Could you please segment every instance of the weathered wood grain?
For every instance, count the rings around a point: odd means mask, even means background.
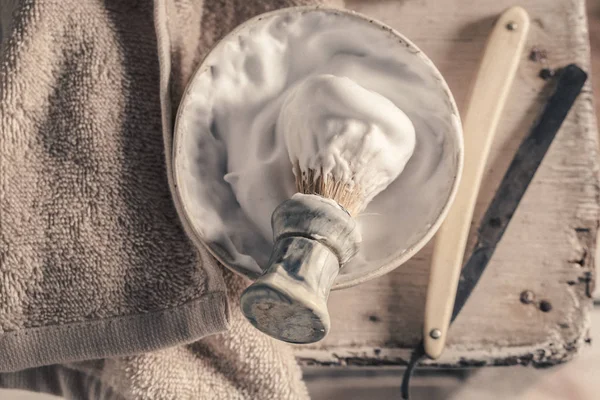
[[[528,190],[478,287],[450,331],[447,350],[438,363],[446,365],[526,364],[542,365],[555,364],[570,359],[588,336],[588,323],[592,300],[594,263],[600,193],[598,178],[598,142],[590,83],[588,83],[558,135]],[[387,275],[354,288],[332,293],[329,303],[332,320],[332,330],[325,340],[314,345],[297,347],[297,356],[303,364],[403,364],[421,334],[431,250],[430,244],[410,261]],[[584,0],[529,0],[520,3],[531,16],[532,24],[528,41],[489,159],[472,226],[476,227],[519,144],[531,126],[548,94],[546,82],[537,76],[544,63],[529,60],[529,51],[534,47],[547,51],[547,64],[553,68],[573,62],[589,70],[589,45]],[[514,3],[507,0],[407,0],[403,1],[347,1],[348,7],[381,20],[408,36],[433,60],[445,77],[461,109],[464,104],[486,40],[499,13]],[[520,293],[525,290],[533,291],[536,299],[533,305],[520,303]],[[540,300],[546,300],[552,307],[548,312],[540,311]],[[472,246],[475,232],[473,228],[469,239]]]

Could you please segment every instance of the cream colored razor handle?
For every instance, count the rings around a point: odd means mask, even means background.
[[[530,23],[527,12],[519,7],[512,7],[503,13],[497,22],[490,36],[472,88],[463,123],[464,139],[464,168],[456,197],[445,220],[436,236],[426,303],[423,335],[425,352],[431,358],[436,359],[441,355],[446,341],[465,249],[474,208],[492,141],[515,74],[521,57]]]
[[[294,343],[311,343],[320,340],[329,332],[330,320],[327,307],[327,300],[332,286],[341,266],[356,254],[360,237],[356,228],[356,223],[349,214],[335,203],[315,195],[296,194],[292,199],[285,201],[272,213],[272,224],[274,239],[274,245],[267,270],[241,295],[241,307],[244,315],[259,330],[277,339]]]

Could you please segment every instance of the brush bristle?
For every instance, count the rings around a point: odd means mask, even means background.
[[[364,197],[360,189],[356,184],[350,185],[348,183],[337,181],[330,175],[325,175],[320,171],[309,169],[303,172],[296,163],[294,167],[294,172],[296,179],[296,188],[299,193],[319,195],[335,201],[350,213],[350,215],[355,216],[362,210]]]

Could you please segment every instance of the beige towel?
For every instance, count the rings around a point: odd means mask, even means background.
[[[44,391],[79,399],[296,399],[308,396],[290,349],[256,332],[238,312],[237,298],[247,282],[224,271],[203,249],[196,249],[187,238],[180,223],[169,190],[169,168],[172,118],[186,81],[212,44],[235,26],[254,15],[278,7],[317,2],[305,0],[0,0],[0,373],[0,386]]]

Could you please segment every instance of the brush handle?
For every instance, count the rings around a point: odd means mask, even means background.
[[[242,312],[253,325],[263,332],[277,339],[293,343],[311,343],[321,340],[329,331],[330,321],[327,305],[329,293],[341,266],[352,258],[357,252],[360,239],[355,222],[349,214],[334,202],[315,195],[296,194],[293,198],[282,203],[272,214],[272,225],[274,236],[274,245],[268,266],[263,275],[245,290],[241,298]]]
[[[432,359],[437,359],[442,353],[445,344],[472,217],[487,159],[491,146],[525,43],[529,26],[529,17],[525,10],[519,7],[512,7],[503,13],[497,22],[490,36],[478,71],[472,89],[463,124],[465,153],[463,173],[456,197],[443,224],[436,235],[427,295],[423,333],[425,353]]]

